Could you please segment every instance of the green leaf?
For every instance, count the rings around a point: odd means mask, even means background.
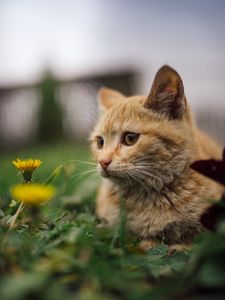
[[[9,207],[15,207],[18,203],[16,200],[12,199],[9,205]]]
[[[51,174],[47,179],[45,182],[46,185],[51,184],[53,183],[60,174],[63,168],[63,165],[59,165],[58,167],[54,169],[54,170]]]
[[[41,289],[44,285],[45,284],[48,277],[49,276],[45,273],[24,273],[20,274],[17,274],[13,276],[9,276],[4,278],[1,283],[0,288],[0,298],[6,300],[14,300],[25,299],[27,294],[27,296],[32,293],[35,294],[38,290],[41,291]]]

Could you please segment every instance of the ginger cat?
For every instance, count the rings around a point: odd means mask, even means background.
[[[98,193],[96,208],[96,214],[110,225],[117,223],[119,218],[120,201],[124,201],[127,219],[127,226],[130,232],[137,236],[145,247],[151,247],[158,243],[163,242],[176,249],[183,245],[189,245],[195,236],[203,229],[199,220],[200,216],[209,205],[211,200],[219,200],[224,190],[221,186],[196,172],[190,168],[190,164],[196,160],[214,158],[219,159],[222,155],[222,150],[214,141],[198,129],[193,120],[191,110],[187,103],[181,78],[177,72],[166,64],[157,72],[149,96],[139,96],[127,97],[116,91],[105,88],[100,89],[99,97],[102,113],[100,119],[91,136],[91,145],[93,154],[96,161],[99,174],[104,178]]]

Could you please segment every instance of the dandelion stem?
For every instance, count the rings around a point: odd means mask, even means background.
[[[23,202],[21,202],[15,214],[14,214],[10,223],[9,229],[12,229],[13,228],[18,217],[18,216],[25,206]]]

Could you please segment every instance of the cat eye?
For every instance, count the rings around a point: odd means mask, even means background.
[[[122,138],[122,143],[125,145],[130,146],[134,145],[137,141],[139,137],[140,134],[132,132],[125,132]]]
[[[98,149],[102,149],[104,145],[104,141],[103,137],[99,136],[96,138],[97,144]]]

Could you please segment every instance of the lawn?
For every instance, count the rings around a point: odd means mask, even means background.
[[[114,300],[127,299],[131,300],[160,299],[224,299],[225,291],[225,220],[224,215],[218,224],[215,233],[208,232],[201,235],[196,242],[194,250],[188,252],[176,253],[168,255],[168,245],[162,244],[144,253],[138,247],[137,241],[126,232],[125,215],[121,213],[121,222],[117,228],[105,228],[100,225],[94,213],[94,202],[99,179],[95,172],[91,172],[93,165],[84,162],[91,161],[88,148],[84,146],[61,143],[50,146],[43,146],[14,153],[1,153],[0,162],[0,230],[1,249],[0,254],[0,300],[34,299],[65,300],[75,299],[82,300]],[[8,222],[17,209],[19,204],[11,199],[10,192],[11,187],[19,182],[21,178],[11,161],[18,158],[40,158],[44,162],[34,173],[34,181],[44,183],[48,178],[57,190],[55,197],[45,205],[38,207],[27,206],[21,213],[16,222],[16,226],[10,230]],[[58,167],[59,172],[51,173]]]

